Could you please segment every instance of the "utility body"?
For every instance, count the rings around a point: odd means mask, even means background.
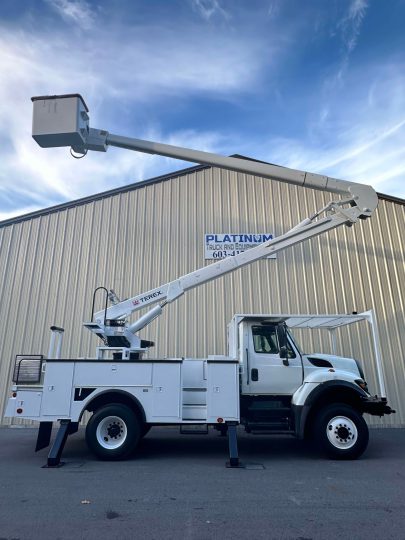
[[[182,432],[207,432],[210,425],[229,436],[230,466],[239,466],[235,426],[240,423],[251,433],[287,433],[302,439],[311,435],[330,456],[338,458],[356,458],[364,452],[368,441],[368,429],[362,414],[384,415],[394,412],[387,404],[378,341],[378,334],[372,312],[352,316],[342,315],[236,314],[228,326],[228,350],[226,355],[215,355],[200,359],[178,358],[152,358],[150,351],[154,344],[141,338],[139,332],[162,313],[163,309],[189,290],[239,268],[342,225],[350,225],[370,217],[379,202],[374,190],[369,186],[276,166],[113,135],[89,127],[88,108],[80,94],[34,98],[33,138],[43,147],[70,146],[77,153],[85,155],[88,150],[106,151],[109,145],[204,163],[342,195],[285,233],[258,246],[190,273],[171,282],[123,301],[119,300],[114,291],[99,287],[94,294],[91,320],[83,325],[102,340],[94,358],[61,358],[63,329],[54,327],[47,359],[40,355],[16,356],[12,393],[5,416],[40,421],[36,450],[49,446],[53,421],[60,421],[60,428],[48,458],[48,466],[58,465],[67,436],[75,431],[85,412],[92,413],[86,429],[87,444],[97,456],[104,459],[122,459],[134,452],[142,436],[154,425],[180,425]],[[303,355],[293,337],[291,328],[325,328],[333,332],[341,326],[363,320],[370,322],[381,396],[371,397],[360,364],[354,359],[322,354]],[[94,312],[96,293],[100,288],[105,294],[105,309]],[[149,306],[148,311],[134,322],[128,320],[133,313]]]

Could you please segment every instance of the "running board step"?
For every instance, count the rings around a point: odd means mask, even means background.
[[[270,433],[279,432],[291,432],[289,422],[249,422],[245,427],[246,432],[251,433],[258,434],[266,432]]]
[[[208,424],[184,424],[180,426],[180,434],[189,435],[207,435],[208,433]]]
[[[273,406],[275,405],[271,402],[256,402],[251,404],[248,408],[249,411],[261,411],[259,412],[265,411],[283,413],[290,413],[291,411],[291,407]]]
[[[206,404],[195,404],[191,405],[183,404],[182,409],[182,420],[197,421],[207,421],[207,408]]]
[[[272,429],[268,430],[263,429],[259,430],[252,430],[248,433],[251,435],[295,435],[295,432],[292,430],[276,430]]]

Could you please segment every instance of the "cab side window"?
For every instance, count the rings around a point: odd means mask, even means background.
[[[277,336],[276,327],[274,326],[252,326],[252,334],[254,349],[256,353],[267,354],[279,354],[279,348]],[[291,346],[289,341],[287,345],[288,358],[295,358],[296,356],[294,351]]]
[[[252,326],[252,332],[254,347],[255,352],[259,353],[270,354],[278,354],[279,350],[277,336],[275,327],[271,326]]]

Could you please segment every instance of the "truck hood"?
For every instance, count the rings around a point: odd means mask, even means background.
[[[306,354],[302,356],[309,363],[316,366],[316,360],[328,362],[333,368],[344,371],[353,373],[354,375],[359,377],[363,377],[360,371],[358,362],[352,358],[348,358],[335,355],[326,354],[322,353],[315,353],[311,354]],[[319,363],[318,367],[330,367],[329,365],[325,365],[325,363]]]

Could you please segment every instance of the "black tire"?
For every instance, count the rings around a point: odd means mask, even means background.
[[[127,458],[135,449],[138,444],[141,437],[141,428],[140,423],[135,413],[127,406],[119,403],[104,406],[94,412],[87,425],[86,432],[86,441],[89,448],[99,459],[106,460],[121,460]]]
[[[143,423],[141,429],[141,436],[142,438],[145,437],[150,430],[152,426],[149,424]]]
[[[333,459],[338,459],[345,460],[356,459],[361,456],[367,447],[369,439],[369,433],[367,424],[361,414],[356,409],[346,404],[338,403],[328,405],[319,412],[315,419],[313,426],[313,438],[318,447],[328,456]]]

